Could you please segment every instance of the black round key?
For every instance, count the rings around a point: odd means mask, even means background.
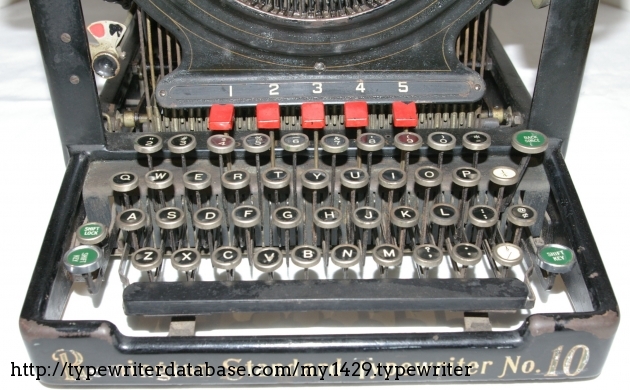
[[[403,170],[395,168],[389,168],[380,171],[378,178],[379,184],[385,188],[390,189],[396,189],[401,188],[405,186],[407,182],[407,175]]]
[[[192,248],[183,248],[174,252],[171,256],[171,263],[174,268],[179,271],[186,272],[194,270],[198,268],[201,261],[201,257],[200,253],[196,250]]]
[[[141,135],[135,139],[134,144],[134,148],[137,152],[145,154],[150,154],[155,153],[161,150],[163,146],[163,141],[161,137],[157,135]]]
[[[348,138],[342,135],[336,134],[329,134],[322,137],[320,142],[324,151],[334,154],[339,153],[345,152],[349,146],[349,142]]]
[[[417,225],[419,220],[419,215],[418,211],[411,207],[405,206],[400,206],[395,208],[392,212],[391,217],[391,223],[400,228],[410,228]]]
[[[170,187],[173,183],[173,175],[170,171],[163,169],[150,171],[145,174],[145,182],[149,188],[158,190],[163,189]]]
[[[396,246],[389,244],[385,244],[377,246],[373,249],[373,258],[375,262],[379,265],[383,267],[387,267],[396,266],[400,265],[402,261],[402,251]]]
[[[455,245],[450,253],[450,257],[457,263],[463,266],[472,266],[476,264],[480,261],[482,257],[482,253],[481,249],[474,245],[466,243],[462,243]]]
[[[440,226],[448,226],[452,225],[456,223],[459,217],[459,213],[457,209],[449,204],[439,203],[434,205],[431,209],[430,218],[432,222]]]
[[[309,139],[307,135],[300,133],[291,133],[282,137],[280,142],[283,149],[289,152],[299,152],[306,149],[309,144]]]
[[[335,228],[341,225],[342,221],[342,215],[340,210],[336,208],[332,207],[325,207],[318,209],[315,213],[314,220],[315,225],[321,228],[326,229],[330,229]]]
[[[243,205],[235,208],[232,212],[232,219],[235,226],[243,228],[250,228],[260,224],[261,220],[261,214],[257,207],[247,205]]]
[[[195,190],[199,191],[208,188],[211,184],[211,175],[203,171],[195,170],[193,171],[189,171],[184,174],[183,179],[184,184],[185,188],[191,190]]]
[[[240,263],[242,259],[241,251],[238,248],[228,247],[217,248],[212,254],[211,257],[211,261],[214,267],[227,270],[231,270],[237,267]]]
[[[498,221],[498,214],[494,208],[484,205],[476,205],[469,209],[468,217],[471,224],[477,227],[482,228],[486,228],[494,226]]]
[[[300,210],[294,207],[288,206],[283,206],[275,210],[272,215],[272,221],[274,225],[280,228],[287,229],[294,228],[300,225],[302,221],[302,214]]]
[[[443,253],[441,249],[434,245],[428,244],[417,246],[412,253],[412,257],[415,263],[425,268],[433,268],[438,266],[442,261],[443,257]]]
[[[124,231],[135,231],[145,227],[147,220],[146,214],[142,210],[138,209],[128,209],[117,215],[116,223],[119,228]]]
[[[185,220],[185,213],[180,209],[176,207],[166,207],[158,211],[156,215],[156,223],[160,228],[165,229],[175,229],[180,227],[184,224]]]
[[[452,175],[453,181],[456,184],[463,187],[473,187],[479,184],[482,175],[477,169],[469,167],[461,167],[454,170]]]
[[[279,249],[272,247],[268,247],[266,248],[262,248],[257,251],[255,255],[254,265],[259,271],[269,273],[273,272],[282,266],[282,259],[283,257],[281,252]]]
[[[381,216],[380,212],[376,209],[371,207],[362,207],[355,210],[352,216],[352,220],[355,225],[361,228],[368,229],[376,228],[380,224],[381,220]]]
[[[221,226],[223,218],[223,213],[219,209],[212,207],[207,207],[198,210],[193,217],[193,222],[195,226],[199,229],[205,230],[209,230],[214,229]]]
[[[357,147],[358,149],[369,152],[379,151],[384,147],[385,141],[384,137],[378,134],[372,133],[364,133],[359,136],[356,141]]]
[[[343,244],[335,247],[332,251],[332,256],[331,261],[336,265],[342,268],[349,268],[359,263],[360,259],[360,251],[358,247],[354,245],[347,244]]]
[[[330,177],[327,172],[321,169],[309,169],[302,174],[302,185],[307,188],[314,190],[322,189],[328,187],[330,181]]]
[[[442,173],[440,169],[432,167],[419,167],[415,172],[414,176],[415,182],[419,185],[423,187],[433,187],[437,186],[441,184],[443,179]]]
[[[138,187],[138,177],[134,173],[128,172],[121,172],[123,173],[118,173],[112,176],[110,180],[110,185],[113,190],[119,192],[128,192],[133,190]]]
[[[294,248],[291,252],[291,259],[294,264],[299,267],[304,268],[311,268],[315,266],[320,262],[321,258],[321,252],[319,248],[313,246],[305,245],[301,245]]]
[[[224,187],[228,189],[235,190],[239,190],[249,186],[250,182],[250,178],[249,173],[243,170],[233,170],[224,173],[221,179]]]
[[[341,184],[347,188],[352,189],[360,189],[366,186],[369,182],[369,178],[366,171],[362,169],[356,168],[348,168],[343,171],[341,175]]]
[[[169,139],[168,143],[168,147],[171,152],[179,154],[184,154],[194,150],[197,144],[196,139],[194,136],[187,134],[183,134],[181,135],[177,135]]]
[[[448,133],[442,132],[434,132],[429,135],[427,141],[427,145],[433,149],[439,151],[449,151],[455,148],[456,140],[454,136]]]
[[[274,189],[281,189],[285,188],[290,185],[291,176],[290,172],[285,169],[281,168],[270,168],[265,171],[262,179],[264,184],[267,188]]]
[[[235,146],[235,141],[232,137],[225,135],[218,134],[212,136],[208,138],[207,143],[210,152],[218,154],[226,154],[230,153],[234,150]]]
[[[254,133],[246,136],[243,140],[243,146],[245,150],[251,153],[261,153],[266,151],[270,149],[271,145],[271,140],[269,136],[265,134],[259,133]]]
[[[489,135],[485,133],[477,131],[467,133],[463,136],[462,143],[465,148],[474,151],[478,151],[485,150],[489,148],[491,144],[491,139]]]
[[[513,205],[506,211],[508,220],[516,226],[521,227],[528,227],[534,225],[537,219],[537,214],[536,210],[528,206],[522,205]]]
[[[137,269],[141,271],[150,271],[155,269],[161,264],[162,260],[162,255],[157,249],[153,248],[141,248],[132,254],[131,257],[132,265]]]
[[[411,152],[420,149],[422,145],[422,138],[418,135],[414,133],[410,132],[404,132],[397,134],[394,138],[394,145],[399,149],[406,152]]]

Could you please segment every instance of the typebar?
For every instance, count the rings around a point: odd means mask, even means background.
[[[170,282],[156,283],[144,282],[134,283],[125,288],[123,295],[124,307],[126,315],[161,316],[181,316],[204,315],[228,312],[291,312],[320,310],[339,311],[374,311],[423,310],[475,311],[516,310],[524,308],[528,292],[526,285],[518,279],[494,279],[406,279],[366,280],[294,280],[281,282],[265,281],[209,282]]]

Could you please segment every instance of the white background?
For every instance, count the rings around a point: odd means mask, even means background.
[[[0,178],[2,182],[0,224],[1,258],[4,265],[0,273],[0,356],[0,380],[11,388],[42,388],[32,379],[11,377],[10,362],[29,362],[18,328],[18,319],[25,293],[64,172],[64,162],[28,3],[20,2],[0,9],[0,89],[0,137],[4,137],[0,151]],[[567,158],[568,164],[622,310],[627,308],[630,281],[627,245],[630,202],[630,189],[627,170],[630,152],[627,134],[630,130],[630,13],[602,4],[599,11]],[[546,15],[546,10],[534,10],[528,0],[516,0],[509,7],[495,9],[493,25],[530,91],[533,86]],[[536,388],[602,388],[623,383],[630,369],[627,351],[629,343],[627,322],[622,322],[601,377],[591,381],[572,383],[538,383]],[[89,21],[108,18],[97,11],[89,11],[85,18]],[[497,384],[476,385],[483,389],[501,386]],[[512,387],[531,388],[531,384],[513,384]],[[103,7],[101,0],[88,0],[97,6]]]

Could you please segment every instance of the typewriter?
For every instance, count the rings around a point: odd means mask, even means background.
[[[19,320],[23,338],[34,364],[61,367],[58,374],[41,378],[49,385],[240,385],[376,383],[383,379],[378,367],[390,367],[392,382],[506,381],[575,380],[598,376],[619,323],[619,308],[563,159],[598,1],[537,0],[534,7],[550,6],[535,92],[531,98],[490,26],[492,5],[509,6],[509,0],[122,0],[109,2],[128,13],[125,23],[103,20],[85,25],[79,0],[30,0],[68,167]],[[174,375],[143,371],[138,375],[71,371],[71,366],[172,368]],[[453,374],[421,375],[422,367]],[[205,367],[199,376],[177,368]],[[230,375],[207,374],[208,364]]]

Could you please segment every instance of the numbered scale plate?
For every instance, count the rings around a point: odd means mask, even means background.
[[[422,102],[450,102],[473,101],[480,99],[485,91],[485,83],[477,76],[446,73],[438,74],[429,73],[416,75],[403,74],[397,79],[354,79],[347,77],[342,80],[323,80],[315,76],[312,80],[304,81],[305,77],[298,81],[290,80],[258,83],[239,80],[232,82],[206,83],[196,78],[183,78],[175,83],[163,83],[158,95],[158,102],[165,107],[205,107],[209,105],[226,103],[245,105],[266,102],[271,99],[283,103],[300,103],[310,100],[323,101],[327,103],[339,103],[355,100],[363,100],[373,103],[384,103],[400,100]]]
[[[454,102],[479,100],[483,95],[485,85],[482,80],[471,75],[470,79],[462,79],[461,75],[446,74],[429,77],[422,75],[402,75],[400,79],[380,80],[347,79],[342,81],[321,81],[317,79],[297,82],[292,80],[264,83],[253,83],[236,80],[229,83],[196,83],[189,79],[160,91],[158,98],[159,103],[166,107],[205,107],[209,105],[226,103],[248,105],[272,100],[284,103],[301,103],[309,97],[329,103],[337,103],[352,100],[365,100],[371,103],[384,103],[399,100],[408,100],[420,102]]]

